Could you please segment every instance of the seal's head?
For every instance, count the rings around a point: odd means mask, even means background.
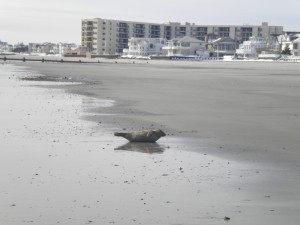
[[[159,129],[154,129],[156,130],[151,130],[141,131],[141,133],[139,133],[145,135],[147,139],[151,142],[155,142],[160,138],[166,136],[166,135],[163,131]]]

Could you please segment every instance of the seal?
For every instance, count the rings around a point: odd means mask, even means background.
[[[155,129],[157,130],[145,130],[128,133],[117,133],[119,132],[114,133],[115,136],[119,136],[124,138],[130,141],[131,142],[155,142],[161,137],[166,136],[166,134],[161,130],[159,129]]]

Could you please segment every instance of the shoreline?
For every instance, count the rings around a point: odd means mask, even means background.
[[[9,62],[13,63],[15,61],[19,63],[18,61],[29,62],[54,63],[68,63],[91,64],[105,63],[114,64],[143,64],[166,65],[174,65],[178,64],[185,65],[193,65],[197,66],[197,64],[202,63],[252,63],[250,62],[257,63],[282,63],[295,64],[300,63],[300,58],[279,60],[257,59],[230,60],[203,60],[183,59],[185,60],[179,59],[149,59],[127,58],[121,58],[118,56],[109,58],[101,57],[92,58],[84,57],[75,57],[53,56],[49,55],[45,56],[27,55],[21,55],[0,55],[0,60],[4,63],[9,63]]]
[[[181,127],[184,122],[185,118],[180,118],[181,122],[172,127],[171,120],[173,124],[176,120],[172,119],[172,114],[171,110],[163,109],[167,112],[161,114],[159,111],[154,110],[144,101],[152,100],[151,104],[156,104],[151,96],[145,96],[145,100],[141,96],[136,99],[136,94],[129,90],[124,89],[127,84],[130,90],[132,85],[137,85],[130,82],[137,78],[139,83],[142,79],[138,74],[133,76],[124,76],[115,72],[119,72],[118,66],[122,70],[128,71],[132,69],[137,71],[150,70],[147,75],[146,82],[151,82],[151,85],[157,85],[152,82],[171,81],[172,77],[168,75],[167,80],[155,75],[156,69],[160,72],[166,73],[169,69],[169,65],[164,63],[152,65],[146,64],[139,65],[131,64],[117,64],[113,66],[110,64],[83,65],[75,64],[76,68],[72,70],[73,64],[68,65],[60,73],[60,68],[64,68],[64,64],[58,64],[56,68],[49,64],[29,63],[29,67],[37,71],[37,73],[41,72],[47,79],[59,79],[67,82],[71,81],[80,83],[79,85],[62,87],[70,93],[93,97],[110,101],[115,101],[114,107],[98,108],[91,109],[91,115],[84,116],[84,119],[95,122],[100,121],[107,125],[107,129],[112,132],[121,131],[116,129],[125,129],[128,131],[134,131],[144,129],[152,129],[153,127],[163,129],[171,136],[175,136],[178,138],[191,138],[195,140],[194,146],[197,146],[197,140],[205,145],[210,145],[214,153],[218,155],[225,156],[231,152],[231,156],[236,155],[236,160],[249,160],[248,157],[256,153],[261,154],[261,161],[267,162],[270,153],[267,146],[259,146],[255,147],[255,143],[243,144],[235,144],[225,139],[227,135],[221,138],[212,133],[208,134],[207,132],[200,131],[198,124],[192,125],[193,122],[187,124],[187,128]],[[256,79],[261,79],[266,83],[266,78],[279,78],[281,80],[282,75],[280,70],[274,68],[274,72],[268,72],[272,70],[268,63],[264,65],[253,62],[246,69],[243,64],[240,68],[234,63],[227,62],[203,63],[200,64],[193,62],[188,63],[182,62],[178,65],[174,62],[176,65],[171,68],[185,71],[188,73],[197,73],[198,69],[202,76],[203,72],[217,71],[217,75],[213,75],[213,77],[208,79],[206,74],[204,78],[210,81],[203,80],[210,83],[212,79],[217,79],[223,77],[229,80],[233,79],[232,84],[227,88],[233,87],[243,79],[252,79],[248,76],[236,74],[232,77],[226,74],[222,75],[220,72],[237,68],[241,69],[241,73],[255,73],[260,70],[265,69],[267,73],[271,73],[266,76],[253,75],[253,80],[258,84]],[[277,150],[273,149],[272,152],[278,154],[277,161],[285,158],[289,161],[288,164],[296,158],[298,154],[297,152],[298,140],[292,146],[293,152],[285,152],[289,147],[284,146],[282,142],[282,147]],[[138,88],[135,92],[140,94],[144,90],[148,95],[152,89],[149,85],[140,83],[144,87]],[[291,75],[284,76],[294,79],[298,79],[298,72],[293,68],[289,68]],[[227,127],[222,118],[222,112],[216,112],[214,118]],[[295,107],[295,113],[291,115],[290,119],[297,119],[299,109]],[[124,83],[109,89],[107,85],[114,85],[115,81],[119,83],[118,78]],[[101,74],[97,75],[97,71],[102,69],[110,74]],[[103,118],[107,114],[117,114],[116,118],[109,117]],[[160,98],[161,93],[153,93],[156,99]],[[152,72],[153,67],[155,72],[152,79],[149,72]],[[176,75],[175,79],[186,82],[179,78],[180,74]],[[162,107],[162,102],[158,102],[157,108]],[[248,154],[248,150],[250,155],[244,158],[239,156]],[[123,93],[130,94],[125,99]],[[168,87],[168,91],[171,91],[173,95],[175,92]],[[170,120],[168,124],[164,123],[165,119]],[[178,101],[175,101],[173,105],[177,107]],[[83,72],[88,71],[88,75],[79,73]],[[116,71],[108,71],[112,68],[116,68]],[[193,75],[192,80],[199,79]],[[270,110],[266,107],[267,111],[274,110],[271,106]],[[268,160],[272,163],[276,158]],[[17,65],[26,66],[22,63],[18,63]],[[282,65],[275,64],[279,69]],[[240,104],[241,98],[235,104]],[[278,102],[274,99],[272,105]],[[260,138],[253,141],[258,143]],[[297,159],[294,164],[297,168]],[[206,86],[203,93],[208,90]],[[230,89],[225,88],[226,93]],[[174,106],[172,110],[178,110]],[[205,117],[202,122],[206,123]],[[235,119],[231,117],[228,119],[232,120]],[[77,73],[77,69],[82,72]],[[198,101],[195,97],[193,101]],[[292,141],[297,140],[297,136]],[[267,116],[264,112],[263,117]],[[261,128],[265,129],[264,124]],[[225,102],[233,104],[226,100]],[[270,131],[274,133],[275,129]],[[293,87],[294,91],[297,86]],[[265,147],[264,151],[260,150]],[[89,71],[89,67],[93,68]],[[287,67],[283,70],[287,71]],[[108,82],[104,81],[108,78]],[[123,88],[119,90],[115,88]],[[252,97],[256,98],[256,94]],[[201,109],[199,113],[203,113]],[[228,86],[228,83],[223,84]],[[249,93],[252,95],[249,88]],[[265,94],[262,91],[262,96]],[[223,97],[220,100],[224,101]],[[190,102],[187,106],[190,107]],[[297,155],[293,156],[294,152]],[[300,65],[296,65],[298,66],[300,70]],[[204,110],[205,116],[207,114]],[[289,84],[294,86],[295,84]],[[162,96],[164,103],[164,97]],[[205,128],[208,128],[206,124]],[[239,135],[237,132],[235,135]],[[225,109],[228,110],[227,106]],[[210,119],[208,122],[211,123]],[[193,66],[199,64],[195,67]]]

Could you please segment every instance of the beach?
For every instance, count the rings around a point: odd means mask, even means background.
[[[2,178],[0,188],[0,221],[4,224],[141,224],[180,224],[184,225],[205,224],[297,224],[299,220],[300,172],[300,119],[300,63],[260,62],[208,62],[113,60],[100,61],[100,63],[91,64],[69,63],[7,62],[1,66],[1,122],[0,173]],[[161,128],[167,135],[154,144],[130,144],[124,139],[112,136],[114,132],[129,132],[137,130]]]

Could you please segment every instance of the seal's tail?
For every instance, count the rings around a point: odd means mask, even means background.
[[[114,136],[118,136],[123,137],[127,134],[125,133],[120,133],[116,132],[115,131]]]

